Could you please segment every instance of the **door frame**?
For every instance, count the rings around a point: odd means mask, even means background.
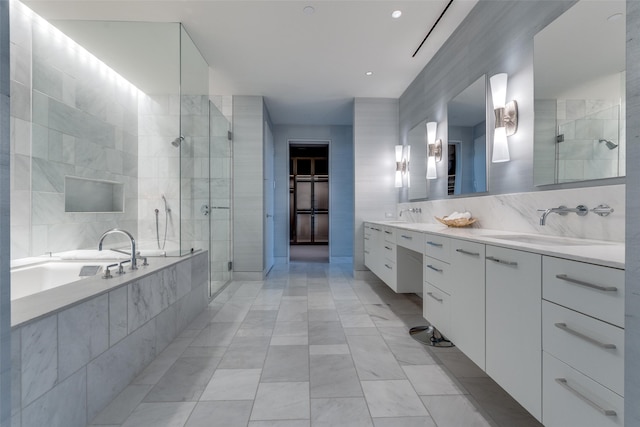
[[[332,160],[331,155],[331,139],[311,138],[289,138],[287,141],[287,176],[291,175],[290,165],[291,151],[291,146],[326,146],[328,151],[329,183],[329,231],[328,229],[329,237],[328,242],[329,262],[331,258],[332,226],[332,201],[333,183],[331,177]],[[291,235],[290,222],[289,218],[287,218],[286,236],[288,244],[287,245],[287,260],[290,261],[290,249],[289,236]],[[289,215],[291,207],[290,204],[290,198],[287,196],[287,215]],[[287,191],[289,191],[289,185],[287,181]]]

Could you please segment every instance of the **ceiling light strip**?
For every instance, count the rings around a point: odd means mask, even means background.
[[[444,9],[427,34],[418,47],[414,53],[413,52],[412,58],[416,56],[418,52],[426,41],[446,12],[454,0],[450,0],[447,5]]]

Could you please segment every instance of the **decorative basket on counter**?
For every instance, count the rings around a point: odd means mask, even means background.
[[[477,218],[472,218],[466,219],[467,218],[450,219],[452,220],[447,219],[447,217],[440,218],[438,217],[434,217],[436,220],[445,225],[449,227],[465,227],[469,226],[477,221]]]

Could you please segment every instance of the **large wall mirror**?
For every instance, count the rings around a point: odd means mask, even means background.
[[[428,191],[426,176],[427,167],[426,129],[426,120],[421,122],[409,131],[407,139],[407,144],[411,146],[410,179],[410,186],[408,192],[409,200],[415,201],[427,199]]]
[[[457,195],[483,192],[487,191],[486,95],[486,78],[484,74],[449,102],[447,108],[448,133],[447,150],[448,163],[447,184],[447,195]]]
[[[625,4],[623,0],[592,1],[581,0],[534,37],[535,131],[534,156],[534,185],[544,185],[625,176]]]

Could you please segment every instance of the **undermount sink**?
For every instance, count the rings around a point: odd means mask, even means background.
[[[605,245],[608,243],[604,242],[595,242],[590,240],[545,236],[523,235],[486,235],[485,237],[494,239],[525,243],[546,246],[582,246]]]

